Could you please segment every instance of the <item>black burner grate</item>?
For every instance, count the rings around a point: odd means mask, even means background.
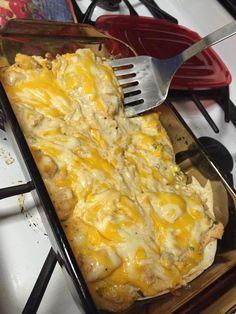
[[[218,0],[218,1],[232,16],[233,17],[236,19],[236,1],[234,0]]]
[[[179,100],[183,100],[187,101],[190,100],[194,103],[215,133],[219,133],[219,129],[207,111],[202,103],[202,100],[213,100],[218,103],[224,112],[225,116],[225,122],[232,122],[236,127],[236,108],[234,104],[230,99],[229,90],[229,86],[225,86],[220,88],[215,89],[197,90],[178,90],[170,89],[168,95],[169,100],[174,101]]]
[[[90,24],[94,25],[94,21],[92,21],[92,17],[94,10],[97,6],[101,6],[109,11],[118,11],[119,9],[119,5],[121,1],[99,0],[92,0],[91,4],[90,4],[84,14],[77,4],[76,0],[71,0],[72,5],[77,22],[82,23]],[[178,23],[177,19],[166,12],[159,7],[154,0],[140,0],[140,4],[141,2],[149,11],[152,16],[161,19],[165,19],[170,21],[174,23]],[[126,5],[129,11],[130,15],[138,15],[138,14],[132,5],[128,0],[123,0]]]
[[[4,113],[2,109],[1,104],[0,105],[0,130],[1,130],[5,131],[5,127],[4,124],[6,121],[6,119]]]

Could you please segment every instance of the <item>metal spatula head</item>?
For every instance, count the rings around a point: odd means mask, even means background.
[[[124,93],[124,100],[125,110],[126,116],[131,117],[144,112],[153,108],[157,106],[163,102],[166,98],[167,92],[163,87],[162,78],[158,78],[163,73],[158,73],[158,69],[153,65],[153,58],[148,56],[138,56],[129,58],[114,60],[112,62],[112,66],[115,73],[120,84],[123,89]]]
[[[152,109],[163,103],[167,96],[171,81],[175,73],[182,64],[187,60],[201,52],[207,48],[235,34],[236,32],[236,22],[233,21],[208,35],[197,42],[176,56],[175,57],[163,60],[147,56],[141,56],[115,60],[112,61],[112,66],[120,84],[124,91],[124,101],[126,116],[131,117],[143,113]]]

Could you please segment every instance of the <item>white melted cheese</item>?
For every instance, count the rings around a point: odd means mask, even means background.
[[[142,292],[144,296],[154,295],[164,290],[173,288],[184,283],[183,277],[201,262],[205,248],[200,244],[213,223],[206,211],[200,198],[194,190],[186,185],[185,178],[174,161],[174,154],[168,137],[160,122],[157,113],[131,119],[125,117],[122,107],[122,94],[110,65],[97,58],[89,49],[80,49],[76,53],[62,55],[51,61],[42,58],[17,55],[16,64],[8,68],[1,74],[6,90],[49,191],[68,238],[87,281],[106,291],[112,288],[113,294],[119,294],[118,286],[127,284]]]

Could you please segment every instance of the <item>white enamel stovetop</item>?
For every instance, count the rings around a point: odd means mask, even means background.
[[[0,314],[15,314],[21,313],[44,261],[50,248],[50,244],[30,194],[5,199],[0,201]],[[163,9],[177,18],[180,24],[188,27],[197,32],[202,36],[229,22],[233,19],[216,0],[156,0],[157,4]],[[221,130],[216,136],[197,112],[189,111],[187,104],[177,104],[183,116],[197,136],[210,136],[214,137],[227,146],[233,157],[236,165],[236,130],[233,125],[224,123],[223,114],[218,105],[213,106],[210,113]],[[76,306],[70,294],[60,268],[56,266],[38,313],[43,314],[72,314],[81,313]],[[0,188],[25,182],[21,169],[9,141],[8,135],[0,130]],[[234,80],[230,86],[232,100],[236,105],[236,62],[235,58],[236,36],[225,42],[219,44],[215,49],[220,55],[230,70]],[[148,11],[144,9],[142,5],[135,5],[136,10],[142,15],[148,15]],[[82,9],[89,4],[90,0],[76,0]],[[95,14],[105,14],[100,10],[96,9]],[[236,183],[236,166],[234,166],[234,177]],[[131,0],[132,5],[139,2]]]

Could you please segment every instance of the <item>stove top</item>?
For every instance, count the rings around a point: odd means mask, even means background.
[[[5,314],[21,313],[25,305],[51,246],[30,193],[26,193],[9,198],[0,200],[0,280],[1,284],[0,305],[0,313]],[[192,130],[196,137],[200,138],[201,143],[209,146],[214,158],[215,153],[214,148],[218,144],[223,153],[217,157],[217,163],[228,160],[223,166],[227,171],[229,181],[234,181],[234,188],[236,184],[236,131],[234,121],[226,124],[224,110],[211,99],[202,102],[220,131],[216,133],[190,100],[173,101],[175,107]],[[203,36],[233,20],[233,16],[216,0],[197,0],[156,0],[150,10],[154,10],[155,4],[172,18],[173,17],[182,25],[197,32]],[[57,264],[37,313],[58,313],[84,313],[74,302],[67,287],[64,276]],[[0,171],[1,175],[0,188],[24,183],[30,179],[25,178],[22,171],[22,165],[17,161],[13,143],[10,142],[10,136],[11,131],[8,125],[4,122],[5,131],[0,130]],[[233,51],[236,44],[236,38],[234,37],[214,47],[230,71],[233,79],[230,85],[229,90],[233,108],[236,103],[236,64]],[[111,3],[112,9],[104,8],[104,4],[100,0],[100,6],[94,9],[93,14],[89,17],[91,21],[95,21],[98,16],[105,14],[130,14],[129,1],[105,1]],[[131,3],[136,13],[145,16],[151,16],[151,11],[144,5],[145,1],[135,1]],[[91,3],[89,0],[76,0],[77,3],[83,14]],[[0,126],[4,123],[0,120]],[[226,147],[226,152],[222,147]]]

